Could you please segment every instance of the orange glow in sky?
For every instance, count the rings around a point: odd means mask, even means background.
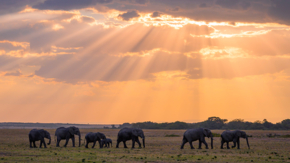
[[[282,8],[290,4],[278,0],[273,6],[267,1],[253,0],[246,5],[237,1],[233,4],[223,0],[196,1],[186,0],[179,1],[143,0],[112,0],[88,3],[84,0],[78,4],[64,4],[54,0],[36,1],[20,1],[13,4],[1,2],[5,9],[0,8],[0,122],[92,123],[109,124],[150,121],[159,122],[170,122],[175,121],[196,122],[205,120],[211,116],[218,116],[227,120],[240,119],[251,121],[267,119],[272,122],[277,122],[290,117],[290,19]]]

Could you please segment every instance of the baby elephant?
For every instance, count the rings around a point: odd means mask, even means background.
[[[106,148],[107,146],[109,149],[111,143],[111,148],[112,146],[112,140],[108,138],[106,139],[101,140],[101,145],[103,148],[104,144]]]
[[[93,146],[92,147],[93,149],[96,143],[97,140],[99,143],[100,148],[102,148],[101,141],[102,139],[106,139],[106,136],[102,133],[98,132],[96,133],[88,132],[90,133],[86,134],[85,139],[86,143],[85,147],[88,148],[88,143],[93,142]]]
[[[39,148],[43,147],[42,146],[42,144],[44,144],[44,148],[46,148],[46,144],[44,138],[50,139],[49,140],[48,146],[49,144],[50,146],[51,140],[50,133],[48,131],[41,129],[33,129],[29,132],[29,136],[30,148],[36,148],[35,141],[39,141],[40,139],[40,144]],[[33,143],[33,147],[32,147],[32,143]]]

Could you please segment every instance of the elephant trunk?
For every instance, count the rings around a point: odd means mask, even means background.
[[[246,136],[246,139],[249,150],[250,148],[248,140],[248,136]]]
[[[51,144],[51,138],[49,138],[48,146],[49,145]]]
[[[142,138],[143,142],[143,146],[145,149],[145,137]]]
[[[81,133],[79,133],[78,137],[79,135],[79,148],[81,145]]]
[[[51,143],[51,138],[50,134],[49,134],[44,137],[48,139],[49,139],[48,145],[52,144]]]
[[[211,136],[211,149],[213,149],[213,136]]]

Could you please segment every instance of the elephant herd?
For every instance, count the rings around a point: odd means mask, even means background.
[[[198,128],[194,129],[189,129],[184,132],[181,147],[182,150],[187,142],[190,144],[191,149],[195,149],[194,148],[191,142],[199,140],[199,149],[201,149],[202,142],[205,146],[208,150],[208,145],[205,140],[205,136],[211,139],[210,145],[213,150],[213,136],[212,132],[208,129],[202,128]],[[141,149],[141,144],[139,140],[139,136],[142,140],[142,144],[145,149],[145,138],[144,133],[142,129],[132,128],[124,128],[118,131],[116,148],[118,148],[120,142],[123,142],[124,148],[127,148],[125,141],[132,140],[132,148],[136,147],[134,146],[136,141]],[[79,141],[79,146],[81,146],[81,135],[80,130],[76,127],[73,126],[68,128],[62,127],[57,128],[55,134],[56,138],[56,147],[59,147],[60,140],[66,140],[64,147],[66,147],[70,138],[72,141],[73,147],[75,147],[75,135],[78,135]],[[237,144],[237,149],[240,149],[240,137],[246,139],[248,148],[251,149],[248,142],[248,138],[247,134],[243,131],[238,130],[232,131],[226,130],[221,135],[221,150],[225,142],[227,145],[227,149],[230,149],[229,142],[233,142],[235,144],[231,147],[234,148]],[[97,141],[98,141],[100,148],[107,147],[112,147],[112,140],[108,138],[102,133],[98,132],[94,133],[90,132],[85,135],[85,147],[88,148],[88,143],[93,143],[92,149],[94,147]],[[51,138],[49,133],[45,130],[41,129],[37,130],[38,129],[32,129],[29,134],[30,148],[36,148],[35,141],[40,141],[40,145],[39,148],[41,148],[43,143],[45,149],[46,145],[44,138],[50,139],[48,145],[52,144],[51,143]]]
[[[202,142],[206,147],[206,149],[208,149],[208,145],[205,140],[205,137],[211,138],[211,149],[213,149],[213,136],[212,132],[208,129],[202,128],[198,128],[196,129],[189,129],[184,133],[182,142],[181,147],[182,150],[183,148],[185,143],[189,142],[191,149],[194,149],[192,142],[198,140],[199,142],[199,148],[197,149],[201,149]],[[232,131],[227,131],[229,130],[225,131],[221,134],[221,147],[219,148],[223,149],[224,142],[225,143],[227,143],[227,149],[230,149],[229,144],[229,142],[233,142],[235,144],[231,147],[233,148],[236,147],[236,143],[237,145],[237,149],[240,149],[240,137],[244,138],[246,139],[248,148],[250,149],[249,143],[248,142],[248,138],[247,134],[243,131],[238,130]]]

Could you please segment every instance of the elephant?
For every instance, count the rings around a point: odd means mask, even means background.
[[[57,138],[57,142],[56,147],[59,147],[59,144],[61,140],[66,139],[66,142],[64,146],[65,147],[67,146],[69,139],[72,139],[72,144],[74,148],[75,146],[75,136],[73,135],[78,135],[79,137],[79,148],[81,144],[81,134],[79,128],[75,127],[76,126],[72,126],[67,128],[63,127],[60,127],[56,129],[55,135]]]
[[[92,147],[93,149],[96,143],[97,140],[99,143],[100,148],[102,148],[101,141],[102,140],[106,139],[106,136],[102,133],[99,132],[95,133],[90,132],[86,134],[85,139],[86,143],[85,147],[88,148],[88,144],[91,142],[93,142],[93,145]]]
[[[132,148],[134,148],[135,142],[135,141],[139,144],[139,148],[141,148],[141,144],[138,138],[139,137],[141,137],[143,141],[143,146],[145,149],[145,140],[144,131],[143,133],[142,129],[132,128],[124,128],[122,129],[118,132],[118,134],[116,148],[120,147],[119,146],[119,143],[122,141],[124,145],[124,148],[127,148],[126,143],[127,140],[132,140]]]
[[[109,149],[111,143],[111,148],[112,146],[112,140],[108,138],[106,139],[101,140],[101,145],[103,148],[104,144],[106,148],[107,146]]]
[[[232,131],[226,130],[228,131],[224,131],[221,135],[222,140],[221,141],[221,149],[223,149],[223,145],[226,141],[227,145],[227,149],[231,149],[229,147],[229,142],[233,141],[234,145],[233,144],[232,148],[236,147],[236,142],[237,144],[237,149],[240,149],[240,139],[239,141],[240,137],[241,137],[246,139],[248,148],[250,149],[250,147],[248,141],[248,137],[246,133],[246,132],[238,130]]]
[[[41,129],[32,129],[29,133],[28,137],[29,135],[30,148],[36,148],[35,141],[39,141],[40,139],[40,144],[39,148],[43,147],[42,146],[42,144],[44,144],[44,148],[47,148],[46,145],[44,138],[50,139],[49,140],[48,145],[50,145],[51,141],[51,137],[49,132],[45,130]],[[33,147],[32,147],[32,143],[33,143]]]
[[[211,149],[213,149],[213,136],[210,130],[205,128],[197,128],[195,129],[189,129],[184,132],[183,138],[181,146],[181,149],[183,149],[185,143],[189,142],[191,149],[195,149],[194,148],[192,144],[192,140],[193,141],[199,140],[199,148],[197,149],[201,149],[201,144],[204,143],[206,147],[206,149],[208,149],[208,145],[205,140],[205,137],[211,138]]]

